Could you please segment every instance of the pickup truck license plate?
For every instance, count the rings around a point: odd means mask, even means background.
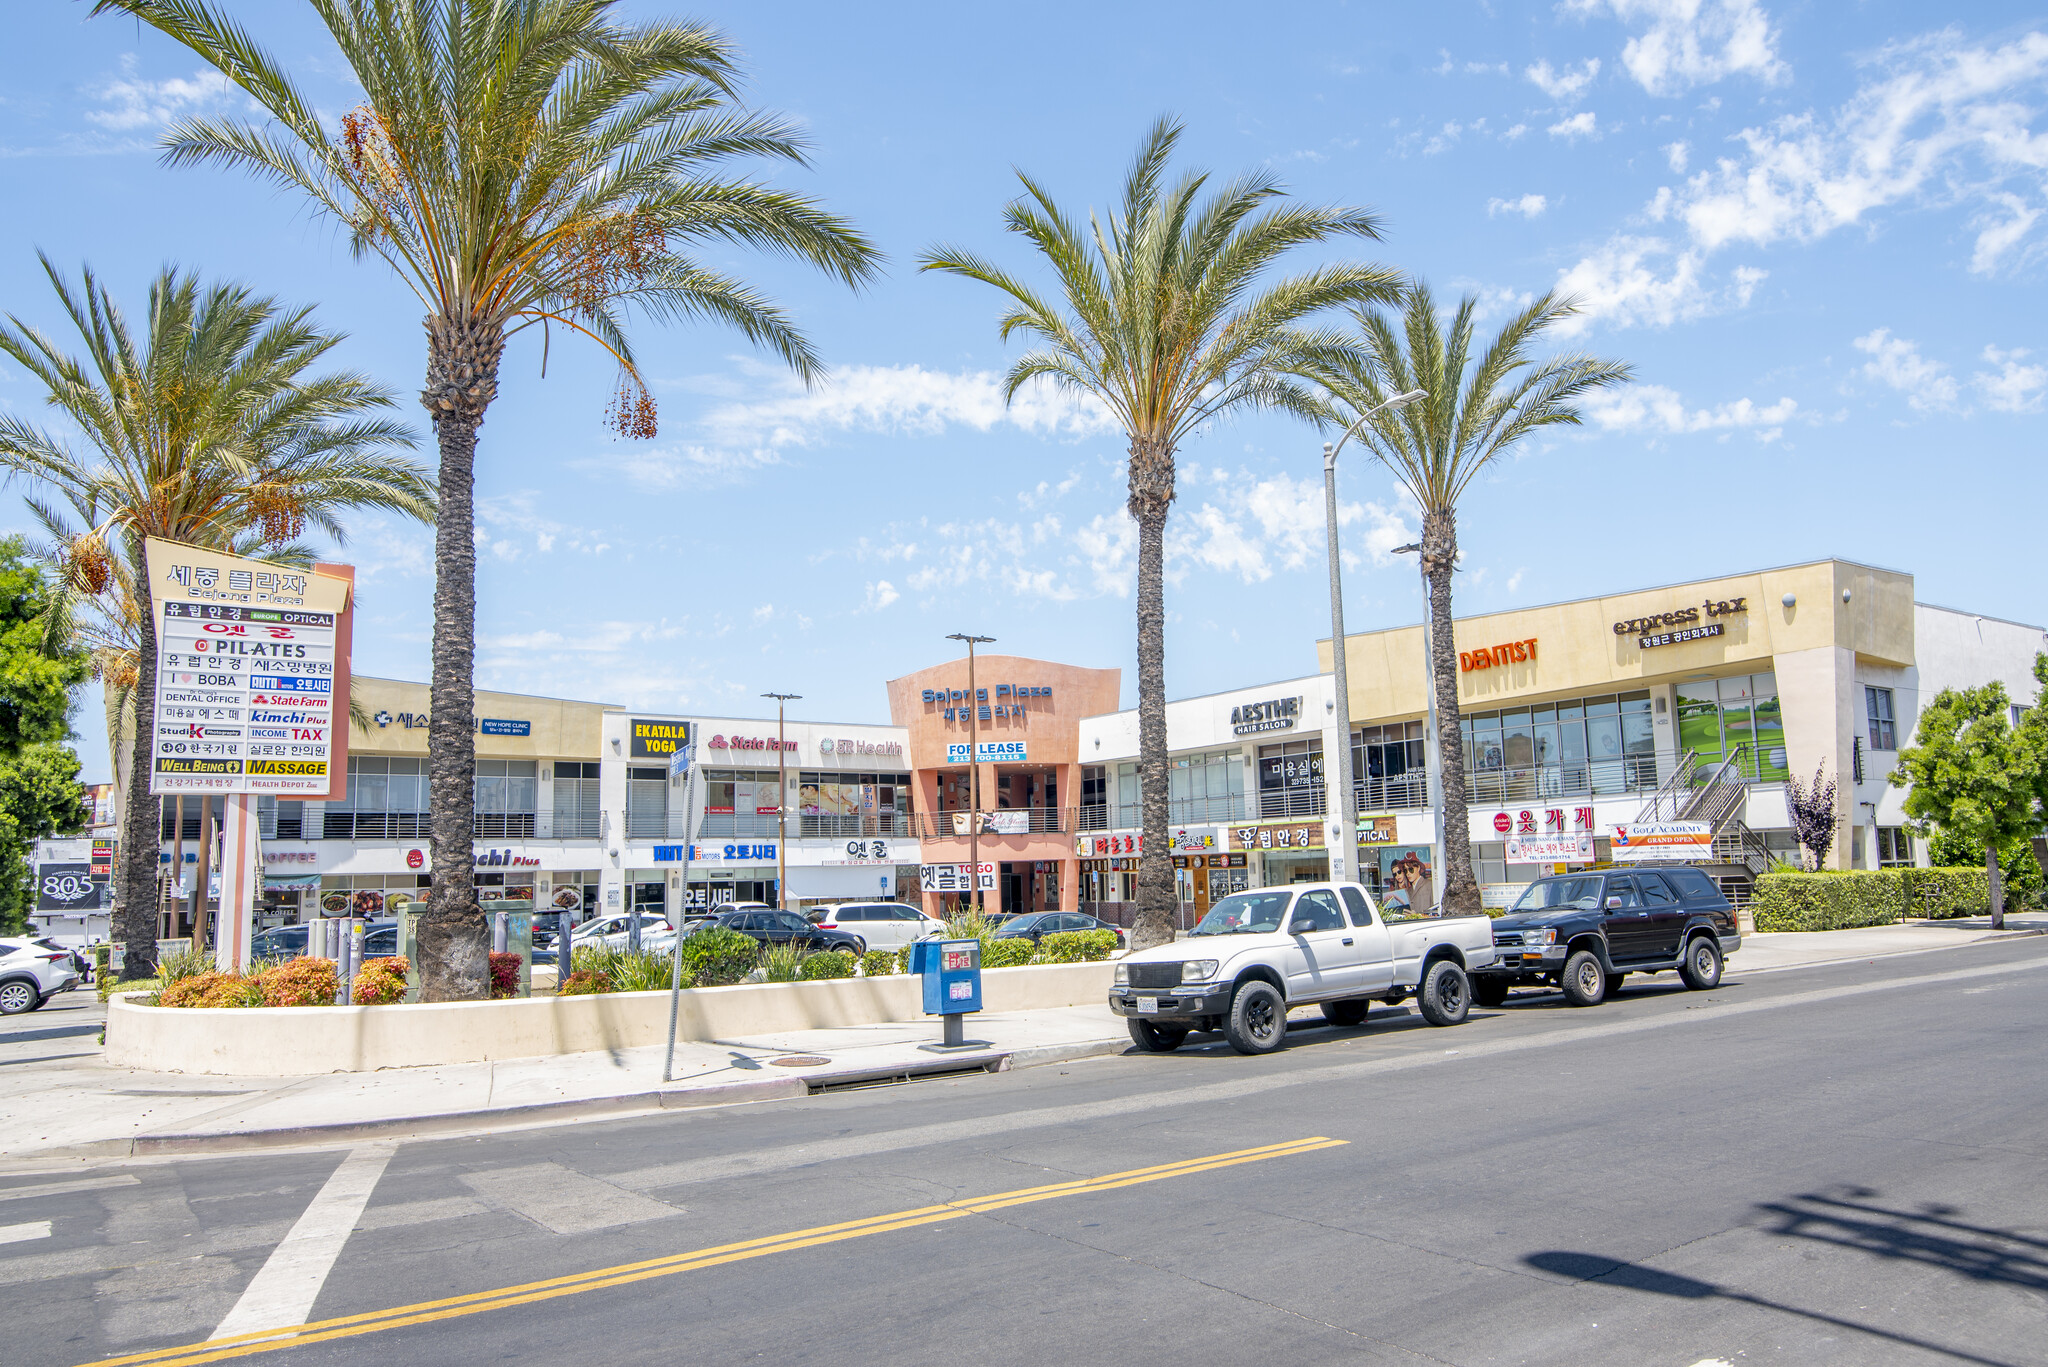
[[[1139,1014],[1157,1014],[1159,1009],[1157,997],[1140,996],[1135,999],[1135,1011]]]

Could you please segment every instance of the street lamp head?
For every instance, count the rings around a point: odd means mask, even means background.
[[[1427,397],[1427,391],[1419,388],[1395,396],[1387,400],[1382,406],[1389,409],[1398,410]]]
[[[966,633],[954,633],[948,635],[946,639],[965,642],[971,644],[992,643],[997,639],[990,636],[977,635]]]

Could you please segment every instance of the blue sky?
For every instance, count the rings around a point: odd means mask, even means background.
[[[992,292],[913,269],[918,251],[942,239],[1033,269],[998,223],[1021,166],[1076,206],[1108,204],[1139,136],[1161,111],[1186,120],[1183,160],[1225,173],[1267,164],[1303,199],[1375,207],[1387,236],[1343,249],[1429,280],[1441,298],[1475,292],[1493,320],[1529,293],[1562,286],[1587,305],[1572,344],[1633,362],[1639,382],[1591,410],[1585,429],[1530,443],[1471,491],[1461,515],[1461,614],[1836,554],[1913,571],[1921,599],[2037,622],[2039,463],[2048,356],[2039,321],[2048,223],[2048,20],[2038,8],[1700,0],[1567,0],[1566,4],[1302,5],[1248,24],[1243,6],[1047,4],[1030,12],[941,5],[703,7],[748,55],[751,101],[798,119],[813,142],[813,166],[764,172],[852,217],[890,254],[886,277],[858,296],[774,259],[713,254],[787,303],[835,370],[810,394],[731,334],[642,327],[636,341],[661,407],[661,436],[645,444],[613,439],[602,420],[614,377],[603,357],[556,344],[543,380],[537,345],[515,344],[481,439],[478,685],[724,715],[773,715],[761,691],[798,691],[807,717],[885,721],[883,680],[947,657],[955,630],[997,636],[1000,650],[1125,669],[1133,690],[1132,537],[1123,514],[1122,443],[1084,404],[1045,394],[1004,412]],[[413,402],[424,361],[417,304],[376,264],[352,262],[333,229],[267,188],[228,174],[159,166],[153,140],[173,115],[241,107],[182,48],[64,0],[21,0],[0,66],[0,309],[46,325],[57,316],[33,250],[92,266],[135,301],[164,261],[244,280],[351,334],[339,355]],[[1256,416],[1207,431],[1185,446],[1170,545],[1168,680],[1176,697],[1309,672],[1327,622],[1317,433]],[[427,677],[431,538],[427,530],[361,516],[346,552],[361,572],[358,671]],[[1351,630],[1416,620],[1411,515],[1386,472],[1348,455],[1341,486]],[[331,47],[296,5],[231,3],[336,118],[356,101]],[[24,375],[0,365],[0,405],[40,415]],[[106,772],[95,705],[78,719],[89,775]],[[0,493],[0,529],[29,527],[12,488]]]

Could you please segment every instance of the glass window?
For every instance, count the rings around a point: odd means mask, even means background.
[[[1345,929],[1346,921],[1335,896],[1329,891],[1318,889],[1304,893],[1296,904],[1290,922],[1290,928],[1296,933],[1333,931]]]
[[[1373,923],[1370,906],[1364,894],[1357,888],[1348,886],[1339,889],[1343,902],[1349,913],[1352,924],[1360,928],[1369,928]]]
[[[1609,875],[1606,887],[1606,903],[1610,908],[1618,905],[1622,909],[1634,908],[1639,905],[1633,879],[1625,875]]]
[[[1875,832],[1879,867],[1891,867],[1910,866],[1913,862],[1913,856],[1910,835],[1903,827],[1878,827]]]
[[[1639,873],[1634,875],[1645,904],[1651,906],[1667,906],[1673,904],[1676,899],[1669,886],[1660,875],[1652,873]]]
[[[1896,749],[1892,690],[1888,688],[1865,687],[1869,743],[1871,749],[1888,751]]]
[[[1320,738],[1261,746],[1258,752],[1260,811],[1262,817],[1277,817],[1321,814],[1324,809],[1324,772]]]
[[[1546,879],[1530,884],[1512,909],[1519,913],[1572,905],[1583,910],[1598,909],[1602,880],[1597,876]]]
[[[633,767],[627,770],[627,807],[626,814],[627,836],[637,838],[659,838],[667,836],[667,771],[662,768]]]
[[[1283,891],[1264,891],[1234,894],[1214,904],[1209,912],[1191,932],[1191,936],[1222,935],[1236,933],[1270,933],[1279,930],[1280,920],[1293,894]]]
[[[595,838],[600,835],[601,818],[599,764],[594,762],[557,762],[554,766],[553,809],[553,833],[556,838]]]

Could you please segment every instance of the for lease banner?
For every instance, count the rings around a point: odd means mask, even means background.
[[[347,661],[337,661],[337,630],[350,593],[347,580],[152,538],[145,543],[145,567],[154,608],[158,649],[151,783],[152,793],[267,793],[324,797],[329,791],[336,747],[335,727],[347,727],[349,718],[336,712]]]
[[[1712,859],[1713,828],[1705,822],[1672,822],[1668,823],[1640,823],[1615,826],[1611,847],[1613,861],[1618,862],[1653,860],[1704,861]]]

